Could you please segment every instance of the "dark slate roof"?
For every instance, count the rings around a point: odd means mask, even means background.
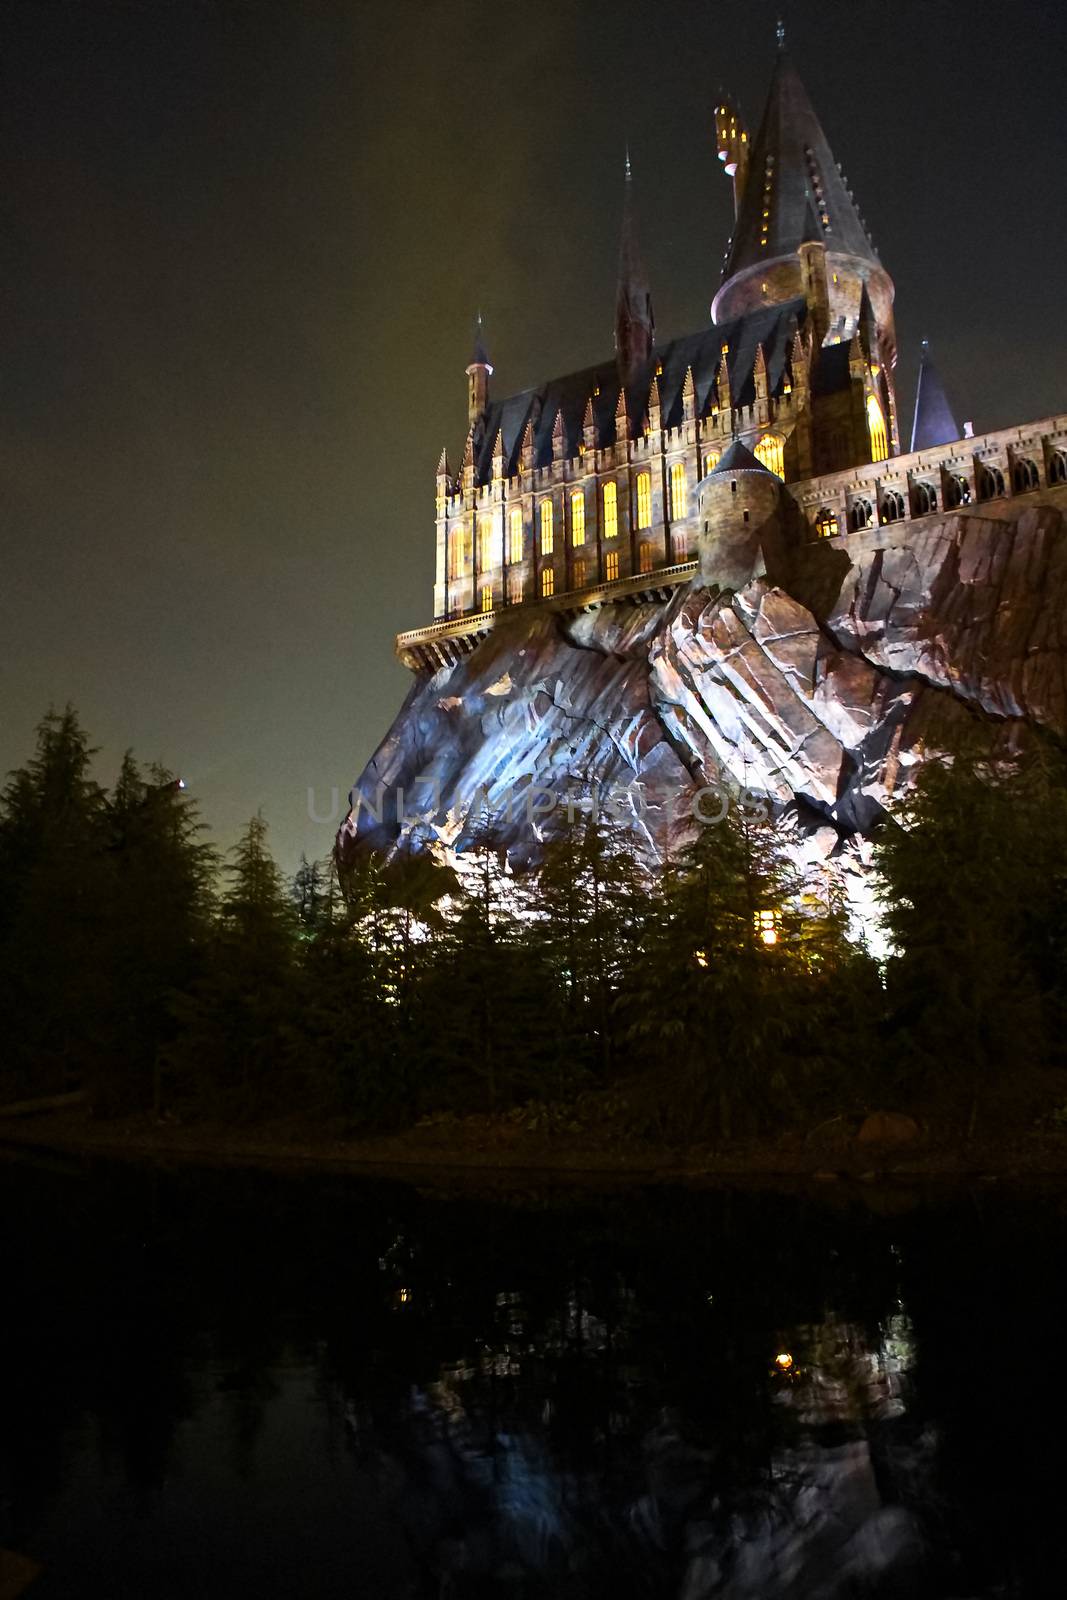
[[[693,369],[697,417],[706,415],[715,399],[722,344],[729,345],[727,360],[734,405],[751,405],[755,398],[753,370],[758,345],[763,345],[771,396],[781,394],[795,333],[807,315],[803,298],[760,309],[743,317],[681,337],[655,349],[650,367],[627,389],[627,411],[636,427],[642,426],[653,372],[662,365],[659,379],[663,426],[674,427],[683,419],[682,390],[688,368]],[[528,419],[534,422],[534,464],[541,467],[552,461],[552,431],[557,411],[562,408],[565,457],[577,455],[587,401],[592,400],[600,445],[609,446],[616,440],[615,419],[621,381],[614,359],[498,401],[491,401],[476,446],[476,481],[489,482],[496,431],[502,429],[506,474],[517,472],[520,442]],[[822,350],[813,380],[813,391],[822,392],[848,385],[848,346],[830,347]]]
[[[783,49],[778,56],[763,119],[751,152],[747,179],[723,278],[728,278],[751,265],[794,254],[801,243],[820,239],[828,248],[878,264],[877,256],[806,91],[787,53]],[[761,245],[764,208],[769,210],[767,244]]]
[[[934,448],[956,441],[961,435],[937,371],[930,356],[928,342],[923,340],[922,356],[919,373],[910,449],[914,451]]]
[[[718,475],[734,475],[750,472],[759,472],[771,476],[767,467],[739,440],[735,439],[725,452],[709,476]]]

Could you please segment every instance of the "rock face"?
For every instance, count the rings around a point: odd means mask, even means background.
[[[1067,733],[1067,539],[1060,509],[1032,505],[1012,521],[967,514],[893,525],[804,550],[784,584],[754,575],[735,592],[706,587],[699,576],[664,602],[610,605],[572,615],[533,608],[516,611],[465,659],[417,680],[387,736],[353,789],[353,807],[340,833],[341,850],[437,842],[462,849],[485,826],[519,863],[536,858],[542,840],[595,793],[631,824],[644,852],[656,859],[693,830],[700,789],[726,781],[794,811],[809,846],[823,856],[861,838],[925,757],[952,743],[966,724],[984,726],[991,748],[1010,748],[1031,724]]]

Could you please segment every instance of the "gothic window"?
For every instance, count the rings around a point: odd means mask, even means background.
[[[1016,493],[1022,493],[1037,489],[1039,485],[1039,477],[1036,465],[1032,460],[1021,457],[1014,461],[1012,471],[1012,478],[1013,488]]]
[[[1067,482],[1067,456],[1061,451],[1053,451],[1049,458],[1047,474],[1048,484],[1062,484]]]
[[[572,493],[570,498],[571,512],[571,531],[572,545],[576,547],[584,545],[585,539],[585,496],[583,490],[577,490]]]
[[[651,572],[653,567],[653,548],[650,541],[641,541],[639,548],[639,572],[643,574]]]
[[[900,493],[894,490],[888,490],[884,496],[880,510],[881,523],[890,523],[904,519],[905,505],[903,497]]]
[[[778,436],[767,434],[760,439],[754,449],[754,454],[770,472],[784,479],[784,440]]]
[[[705,454],[704,461],[704,474],[708,475],[717,467],[721,458],[721,453],[717,451],[711,451]]]
[[[539,511],[540,523],[540,533],[541,555],[546,556],[552,555],[554,546],[553,509],[551,500],[547,499],[541,502]]]
[[[678,520],[686,516],[687,510],[687,504],[686,473],[684,464],[680,462],[671,464],[669,479],[671,516],[672,520]]]
[[[480,595],[480,608],[483,613],[491,612],[493,609],[493,590],[492,585],[487,583],[481,586]]]
[[[944,488],[944,502],[947,509],[955,509],[970,503],[971,493],[970,486],[963,476],[956,474],[946,476]]]
[[[605,557],[605,576],[606,580],[611,581],[618,578],[619,574],[619,554],[618,550],[614,550],[607,553]]]
[[[604,538],[612,538],[618,535],[618,514],[617,485],[613,480],[603,484]]]
[[[541,593],[544,598],[552,595],[554,591],[554,573],[552,567],[547,567],[542,570],[541,577]]]
[[[460,525],[454,529],[451,535],[450,554],[450,576],[452,580],[458,580],[464,577],[471,563],[472,533],[466,525]]]
[[[523,555],[523,515],[520,506],[511,510],[509,516],[509,563],[514,564],[522,563]]]
[[[920,482],[913,485],[912,494],[914,512],[915,516],[922,516],[937,511],[938,507],[937,489],[930,483]]]
[[[889,454],[886,424],[881,405],[876,396],[869,394],[866,405],[868,428],[870,442],[871,460],[875,462],[888,459]]]
[[[638,475],[637,482],[637,529],[643,529],[651,527],[652,523],[651,479],[649,472],[643,472]]]
[[[478,565],[479,571],[486,571],[491,569],[493,565],[493,534],[492,523],[487,519],[483,519],[479,522],[478,533]]]
[[[815,526],[816,532],[819,537],[835,537],[839,532],[839,524],[837,514],[829,507],[822,507],[816,517]]]
[[[859,499],[852,503],[850,520],[853,531],[859,531],[871,527],[873,523],[873,509],[870,501],[865,499]]]
[[[508,598],[509,604],[520,604],[523,599],[523,580],[520,573],[512,573],[508,579]]]
[[[578,558],[574,560],[572,570],[572,588],[579,589],[585,586],[587,569],[585,558]]]
[[[1003,474],[997,466],[982,465],[979,470],[978,479],[978,497],[980,501],[984,501],[1001,496],[1005,493],[1005,486]]]

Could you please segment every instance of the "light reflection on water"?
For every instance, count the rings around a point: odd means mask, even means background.
[[[1056,1493],[1044,1458],[1066,1421],[1064,1404],[1029,1355],[1034,1327],[1053,1327],[1060,1314],[1063,1203],[1046,1195],[976,1210],[966,1193],[885,1217],[860,1204],[828,1210],[788,1195],[644,1194],[467,1199],[352,1181],[77,1168],[67,1172],[0,1163],[5,1234],[0,1267],[19,1315],[4,1322],[0,1384],[4,1413],[1,1544],[27,1552],[46,1566],[31,1596],[236,1595],[423,1597],[676,1597],[681,1600],[926,1596],[955,1600],[1060,1592]]]

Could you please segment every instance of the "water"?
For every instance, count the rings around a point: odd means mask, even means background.
[[[959,1190],[939,1199],[850,1199],[652,1189],[602,1196],[560,1190],[474,1197],[350,1178],[154,1170],[0,1158],[2,1329],[0,1336],[0,1543],[44,1563],[31,1600],[196,1597],[394,1597],[735,1600],[1062,1595],[1063,1535],[1065,1194]]]

